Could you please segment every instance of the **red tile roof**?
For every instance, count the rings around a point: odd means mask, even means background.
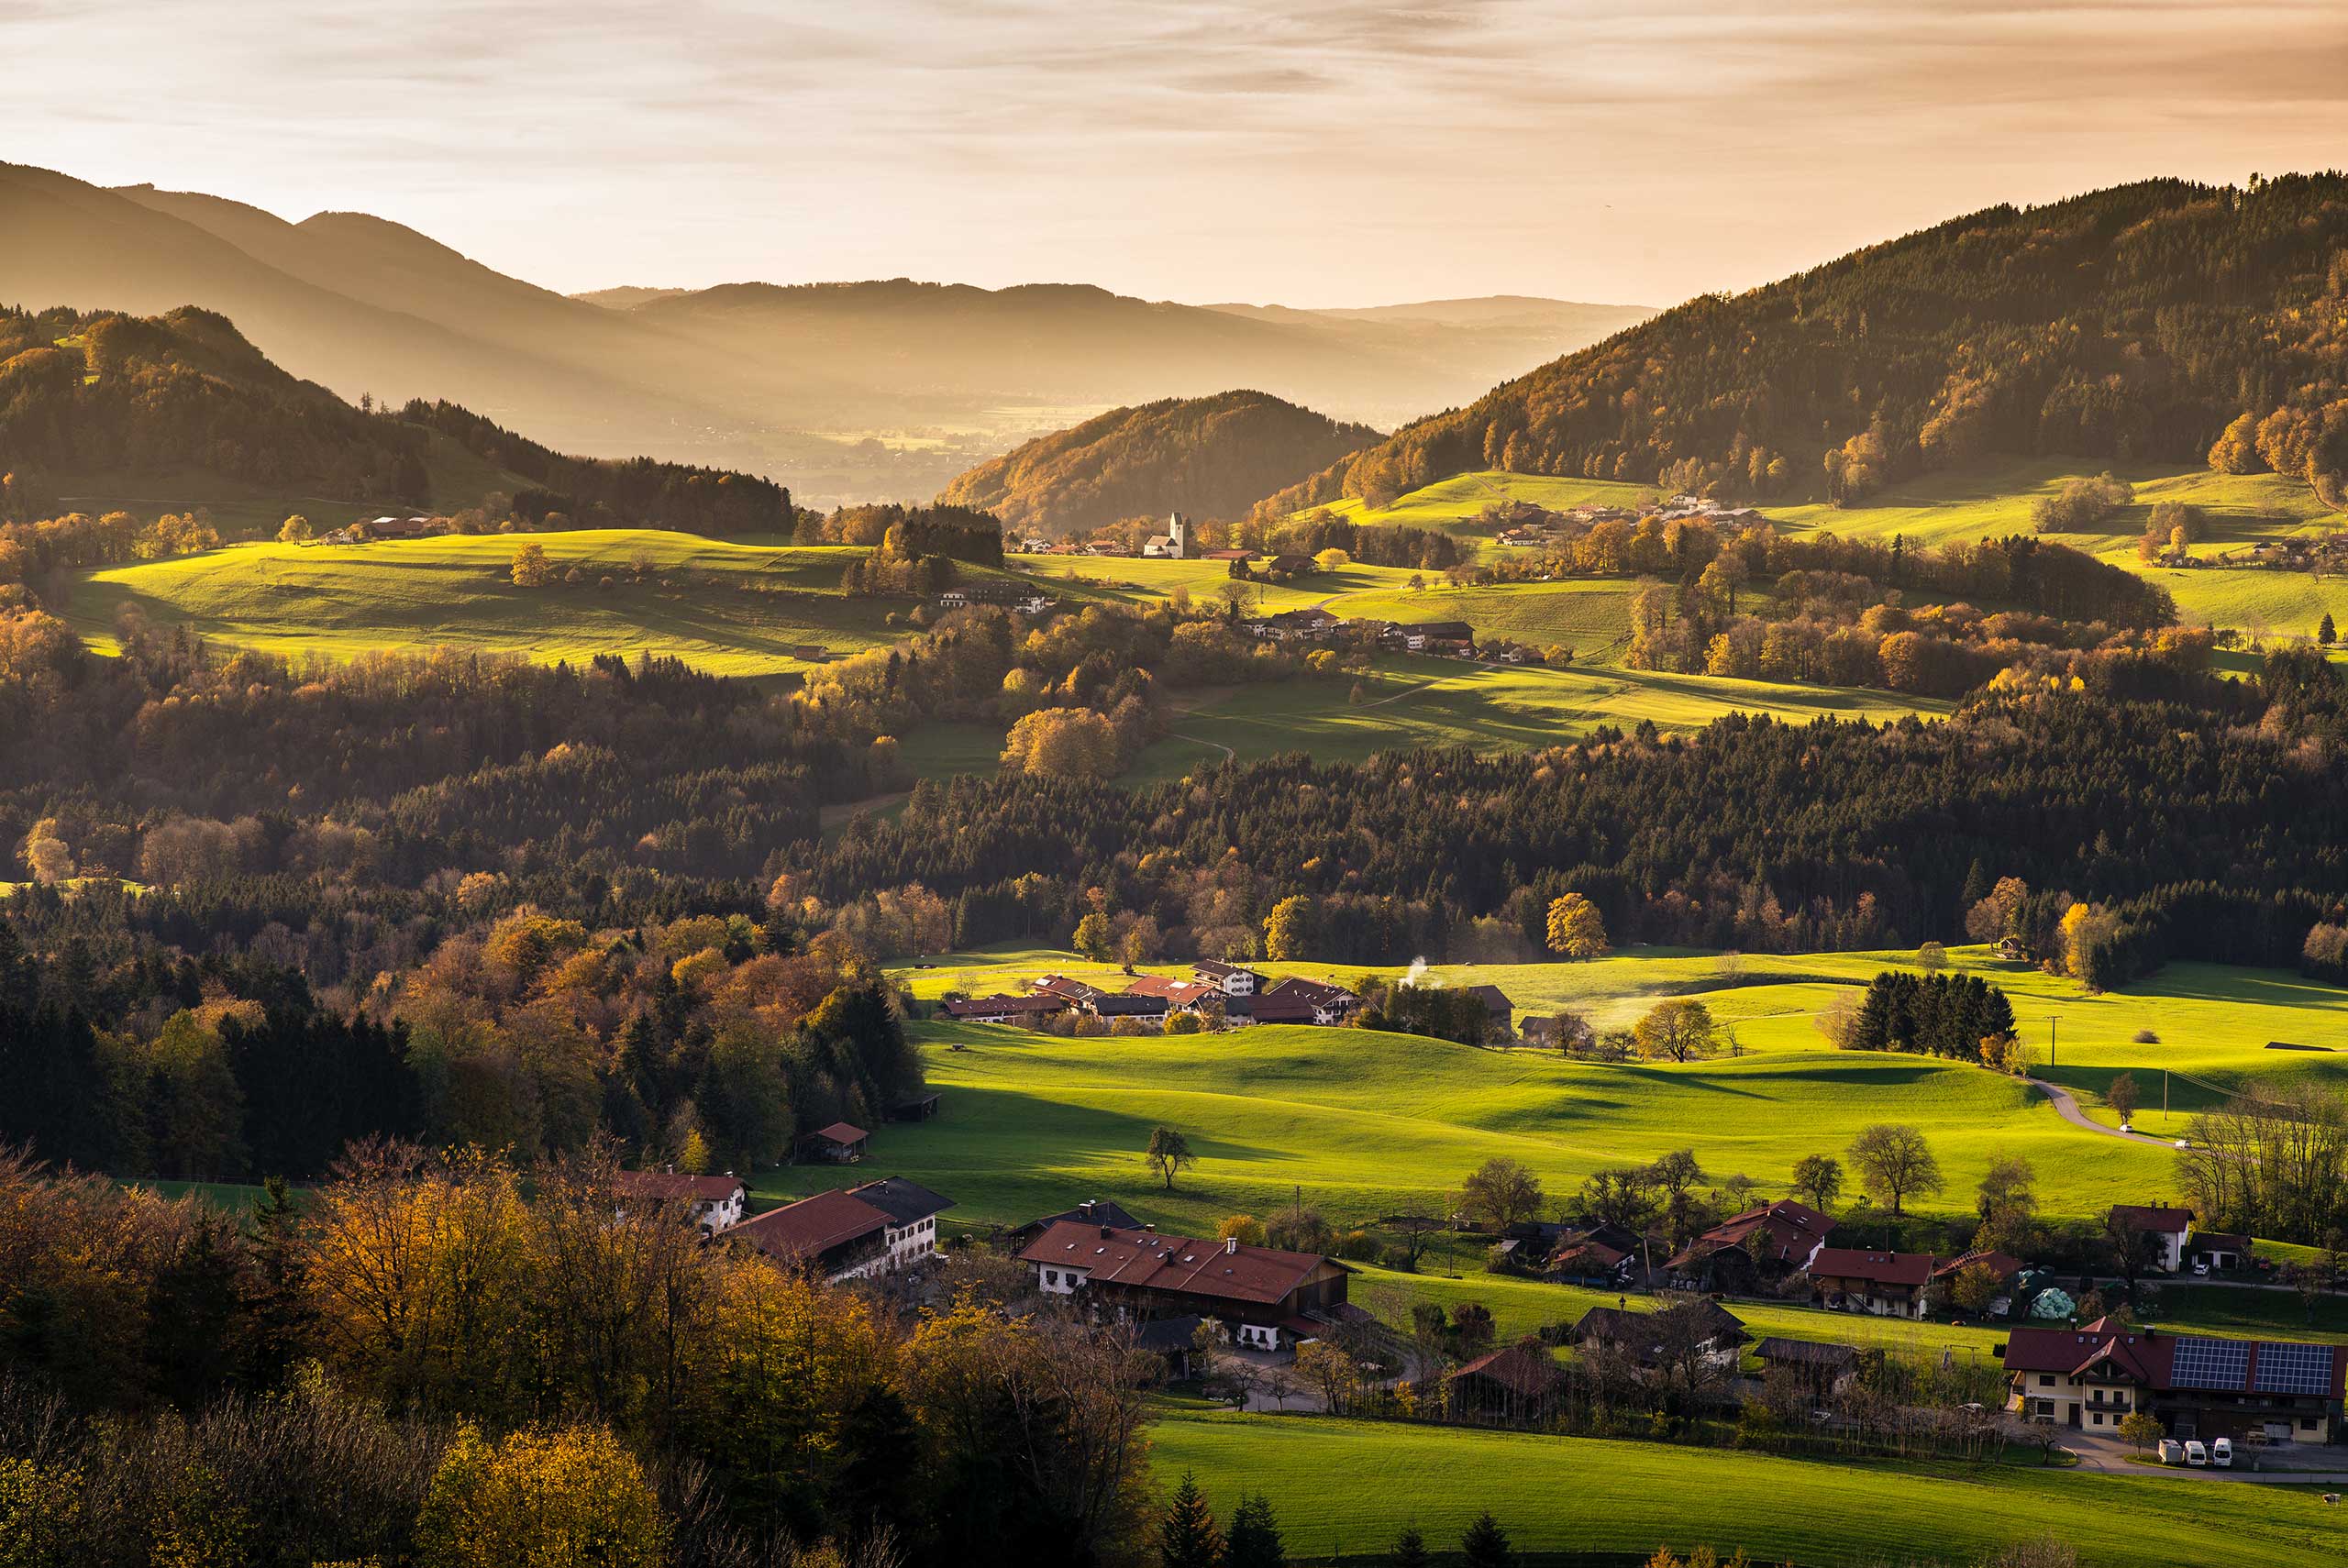
[[[1346,1267],[1322,1256],[1246,1245],[1229,1251],[1222,1242],[1113,1229],[1066,1220],[1056,1222],[1017,1254],[1023,1263],[1056,1264],[1085,1271],[1093,1283],[1268,1304],[1279,1302],[1312,1277],[1324,1264]]]
[[[1892,1253],[1844,1248],[1822,1248],[1807,1269],[1812,1278],[1860,1279],[1877,1284],[1921,1287],[1930,1280],[1937,1260],[1931,1254]]]
[[[1953,1277],[1965,1269],[1977,1264],[1988,1266],[2002,1280],[2010,1279],[2021,1273],[2025,1265],[2021,1261],[1995,1250],[1977,1250],[1940,1264],[1933,1272],[1933,1278]]]
[[[869,1135],[866,1131],[843,1121],[834,1123],[807,1134],[811,1138],[840,1143],[851,1143],[866,1139]]]
[[[2189,1209],[2158,1206],[2115,1205],[2110,1212],[2114,1219],[2135,1229],[2158,1233],[2181,1235],[2187,1231],[2194,1216]]]
[[[882,1233],[890,1220],[882,1211],[847,1192],[831,1189],[743,1221],[725,1233],[726,1238],[747,1242],[771,1256],[790,1260],[811,1258],[867,1235]]]
[[[1201,982],[1159,976],[1141,976],[1125,988],[1124,995],[1161,998],[1177,1006],[1188,1006],[1210,997],[1223,995],[1220,987]]]
[[[1452,1381],[1473,1377],[1488,1380],[1523,1398],[1538,1398],[1554,1391],[1562,1375],[1554,1359],[1545,1351],[1517,1343],[1476,1358],[1446,1375]]]
[[[1726,1248],[1744,1248],[1749,1235],[1757,1230],[1768,1232],[1764,1253],[1767,1261],[1799,1264],[1837,1227],[1834,1221],[1818,1211],[1789,1199],[1755,1207],[1727,1220],[1697,1238],[1667,1265],[1678,1268],[1698,1258]]]

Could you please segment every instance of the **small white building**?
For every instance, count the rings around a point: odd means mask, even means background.
[[[2150,1263],[2164,1272],[2176,1272],[2184,1265],[2187,1241],[2194,1216],[2190,1209],[2161,1206],[2115,1205],[2110,1212],[2112,1224],[2147,1234],[2152,1240]]]
[[[747,1198],[746,1185],[729,1172],[722,1176],[701,1176],[676,1172],[672,1166],[661,1171],[620,1171],[616,1182],[623,1214],[627,1204],[653,1205],[667,1203],[687,1206],[692,1220],[714,1234],[731,1228],[742,1220]]]
[[[1228,996],[1251,996],[1257,991],[1261,977],[1252,969],[1218,961],[1202,959],[1193,964],[1192,970],[1194,977],[1202,982],[1213,985]]]

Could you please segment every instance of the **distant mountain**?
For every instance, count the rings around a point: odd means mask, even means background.
[[[0,302],[160,315],[188,304],[227,315],[274,361],[349,398],[447,398],[570,450],[613,458],[642,452],[777,475],[816,503],[877,497],[924,498],[975,461],[1101,409],[1248,386],[1349,419],[1389,425],[1478,396],[1505,376],[1604,336],[1644,311],[1523,299],[1441,302],[1358,312],[1194,306],[1143,301],[1085,286],[1039,285],[995,290],[897,281],[790,286],[749,282],[689,292],[632,285],[570,298],[501,274],[415,231],[364,214],[325,212],[295,223],[220,197],[136,186],[109,191],[39,169],[0,164]]]
[[[1376,499],[1482,467],[1719,489],[1729,495],[1859,498],[1883,484],[1994,452],[2198,462],[2233,422],[2249,415],[2222,460],[2239,472],[2270,466],[2348,497],[2348,174],[2256,181],[2245,191],[2155,180],[2028,210],[2000,205],[1873,248],[1739,296],[1700,298],[1508,382],[1467,407],[1424,419],[1264,502],[1268,514],[1358,495]]]
[[[415,401],[396,409],[363,410],[273,364],[222,315],[185,305],[161,315],[0,309],[0,450],[34,496],[44,471],[133,477],[197,470],[258,485],[406,506],[432,504],[452,512],[480,501],[480,494],[434,494],[428,458],[438,448],[471,453],[475,468],[510,490],[515,513],[534,522],[559,512],[581,523],[643,523],[714,535],[787,532],[795,518],[789,491],[760,477],[644,459],[619,461],[564,455],[450,403]]]
[[[1177,510],[1209,517],[1242,516],[1256,499],[1380,437],[1369,425],[1341,424],[1260,392],[1234,391],[1205,397],[1116,409],[1063,431],[1037,438],[961,475],[939,497],[940,502],[993,512],[1009,526],[1060,534],[1090,529],[1131,517]]]

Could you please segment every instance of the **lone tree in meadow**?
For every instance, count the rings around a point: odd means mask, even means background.
[[[1656,1004],[1635,1025],[1634,1035],[1639,1055],[1650,1060],[1667,1060],[1681,1063],[1711,1055],[1717,1048],[1718,1028],[1708,1008],[1702,1002],[1687,999],[1670,999]]]
[[[2130,1122],[2140,1102],[2139,1089],[2132,1073],[2123,1072],[2114,1078],[2108,1087],[2105,1093],[2106,1101],[2123,1123]]]
[[[297,513],[286,517],[277,536],[279,542],[296,543],[312,541],[316,536],[315,526],[305,515]]]
[[[1146,1152],[1146,1158],[1154,1174],[1161,1180],[1166,1190],[1171,1192],[1179,1171],[1196,1164],[1196,1158],[1182,1132],[1162,1124],[1153,1129]]]
[[[552,568],[542,545],[536,542],[526,542],[516,547],[511,562],[511,580],[516,586],[530,587],[543,586],[553,580]]]
[[[1806,1200],[1812,1209],[1822,1214],[1830,1214],[1844,1187],[1844,1178],[1841,1163],[1831,1155],[1814,1154],[1802,1157],[1794,1166],[1791,1180],[1792,1190]]]
[[[1545,1198],[1540,1179],[1514,1158],[1497,1156],[1486,1161],[1461,1182],[1460,1205],[1467,1212],[1486,1221],[1495,1232],[1537,1219]]]
[[[1902,1215],[1904,1202],[1909,1197],[1935,1195],[1945,1186],[1937,1160],[1919,1129],[1900,1124],[1877,1123],[1865,1127],[1846,1151],[1868,1195],[1888,1204],[1893,1216]]]
[[[1592,958],[1605,956],[1611,950],[1600,911],[1586,897],[1578,893],[1566,893],[1549,904],[1546,919],[1546,942],[1551,950],[1571,958]]]

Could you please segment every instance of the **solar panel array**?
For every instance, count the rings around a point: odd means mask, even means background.
[[[2247,1342],[2180,1336],[2176,1342],[2171,1380],[2175,1386],[2219,1391],[2243,1392],[2247,1382],[2250,1346]]]
[[[2261,1342],[2258,1347],[2256,1386],[2261,1393],[2325,1396],[2336,1391],[2332,1380],[2332,1352],[2330,1346],[2298,1343]]]

